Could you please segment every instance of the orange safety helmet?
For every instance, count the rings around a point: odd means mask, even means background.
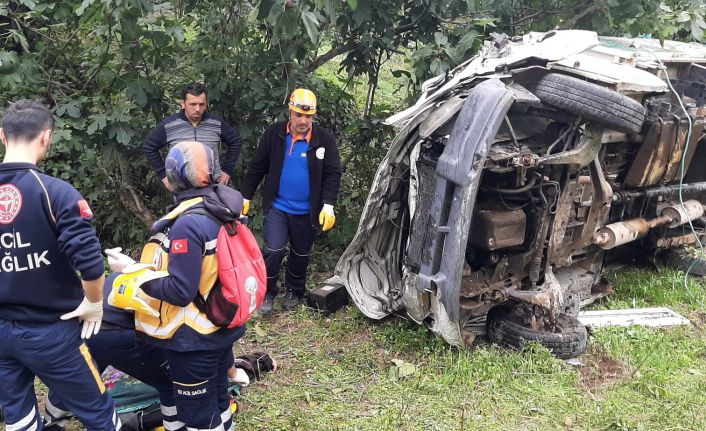
[[[289,104],[289,108],[290,110],[304,114],[313,115],[316,113],[317,103],[316,97],[312,91],[300,88],[293,91],[290,97]]]

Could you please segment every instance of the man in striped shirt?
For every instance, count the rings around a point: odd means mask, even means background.
[[[200,83],[193,82],[185,86],[182,92],[181,111],[164,119],[153,129],[144,142],[143,151],[151,167],[166,187],[173,190],[166,176],[164,160],[159,151],[166,146],[170,149],[179,142],[190,141],[197,141],[211,148],[215,158],[214,179],[220,184],[227,185],[240,153],[241,147],[241,138],[235,129],[219,116],[207,112],[208,99],[206,87]],[[221,143],[225,144],[227,148],[223,162],[219,162]]]

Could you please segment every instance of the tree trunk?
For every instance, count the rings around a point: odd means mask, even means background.
[[[141,221],[150,228],[156,219],[156,218],[150,209],[143,203],[132,178],[133,172],[125,155],[119,148],[116,151],[120,172],[120,183],[116,190],[123,204],[127,208]]]

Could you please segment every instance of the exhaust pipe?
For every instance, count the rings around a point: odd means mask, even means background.
[[[618,246],[626,244],[646,235],[649,230],[655,227],[668,224],[670,228],[676,227],[697,219],[704,215],[704,209],[702,204],[696,200],[690,200],[681,205],[673,205],[663,209],[659,217],[648,221],[643,218],[638,218],[607,225],[599,229],[594,239],[593,243],[604,249],[611,249]]]

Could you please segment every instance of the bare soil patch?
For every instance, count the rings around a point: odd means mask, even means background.
[[[611,357],[604,350],[599,350],[589,355],[585,355],[582,359],[585,365],[579,367],[578,370],[580,375],[578,384],[581,389],[589,391],[598,388],[609,386],[619,381],[625,380],[630,377],[630,371],[627,365],[621,361]]]

